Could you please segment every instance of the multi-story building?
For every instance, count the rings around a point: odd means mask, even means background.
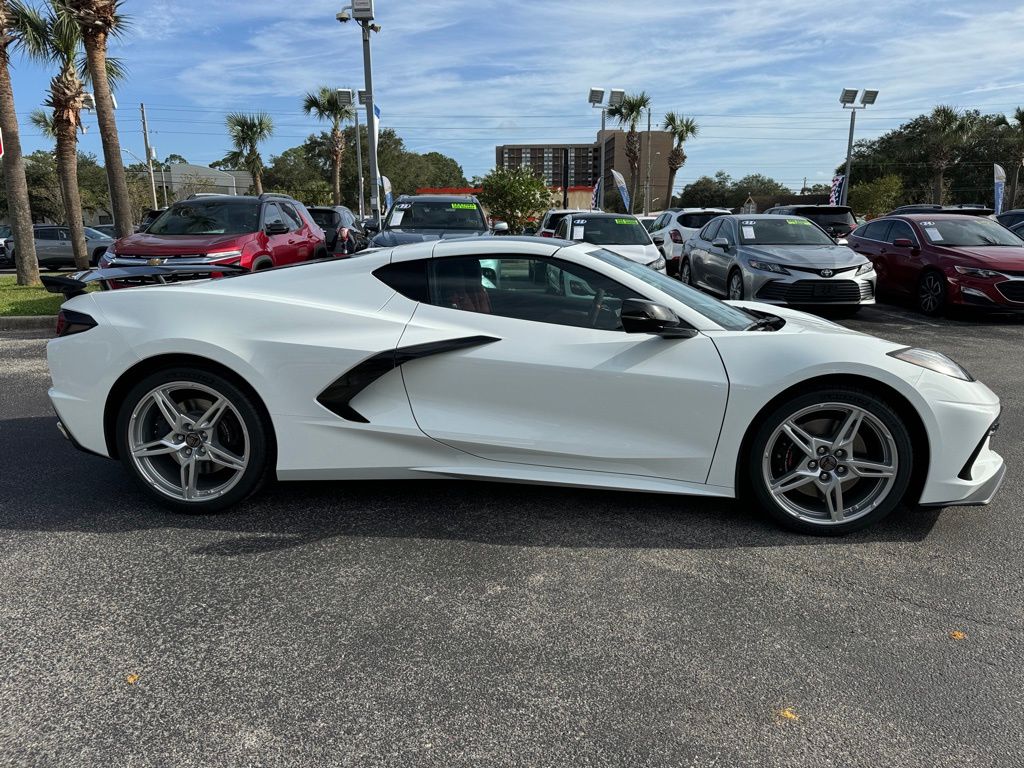
[[[496,147],[496,166],[509,168],[518,167],[529,167],[542,176],[549,187],[592,186],[599,172],[598,147],[594,144],[528,144],[526,145],[505,145]],[[568,156],[568,165],[566,168],[566,156]]]

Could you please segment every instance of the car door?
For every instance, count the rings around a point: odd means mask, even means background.
[[[427,435],[449,446],[484,459],[562,470],[595,471],[705,483],[723,417],[728,389],[724,368],[711,340],[702,334],[682,341],[622,331],[615,308],[636,293],[607,276],[571,262],[556,259],[465,255],[430,259],[430,303],[419,304],[401,340],[399,350],[460,338],[466,346],[449,354],[427,356],[403,364],[403,377],[418,425]],[[485,287],[482,262],[501,273],[497,288]],[[539,286],[531,277],[539,270],[559,271],[562,275]],[[573,295],[550,288],[574,284]],[[592,325],[590,312],[600,306]]]
[[[873,262],[878,276],[878,290],[903,290],[893,280],[888,254],[881,251],[886,244],[886,239],[892,220],[888,219],[881,219],[870,222],[854,231],[850,239],[850,247],[855,251],[865,256]]]
[[[923,267],[919,238],[907,221],[893,220],[889,229],[885,236],[885,242],[880,245],[879,250],[887,266],[887,279],[901,291],[909,293],[914,291],[920,278]],[[898,239],[909,239],[913,247],[897,247],[894,242]]]
[[[295,246],[290,241],[294,239],[290,227],[288,232],[277,234],[267,234],[268,247],[275,267],[297,261]],[[269,202],[264,205],[262,226],[265,231],[268,226],[274,224],[288,224],[277,202]]]
[[[291,248],[291,262],[304,261],[314,257],[317,246],[321,240],[290,203],[281,201],[280,207],[290,230],[288,234],[288,243]]]
[[[691,272],[694,283],[705,287],[709,287],[707,267],[708,249],[721,224],[721,220],[712,220],[697,235],[690,250]]]
[[[735,245],[736,241],[735,235],[732,231],[732,221],[728,219],[721,219],[719,226],[707,244],[705,260],[706,280],[709,288],[714,291],[723,294],[727,291],[726,285],[730,268],[736,251]],[[728,248],[713,245],[714,240],[724,238],[730,241],[732,245]]]
[[[34,230],[34,236],[37,259],[40,266],[58,266],[60,258],[60,244],[58,227],[40,227]],[[17,242],[14,249],[17,250]]]

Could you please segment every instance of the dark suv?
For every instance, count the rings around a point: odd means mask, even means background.
[[[326,239],[326,246],[330,254],[337,257],[346,257],[356,253],[366,248],[368,244],[368,236],[361,223],[352,211],[344,206],[310,206],[309,211],[313,219],[325,233]]]
[[[327,256],[324,234],[303,205],[288,196],[269,193],[258,196],[211,195],[191,198],[175,203],[162,213],[146,230],[118,240],[108,249],[100,264],[118,266],[156,263],[233,265],[252,271]]]
[[[850,206],[824,205],[789,205],[770,208],[764,213],[800,216],[810,219],[827,232],[835,239],[842,239],[847,237],[853,229],[857,227],[857,222]]]
[[[380,232],[374,235],[370,242],[371,247],[391,247],[403,244],[436,239],[488,235],[491,231],[479,201],[473,196],[445,195],[401,196],[390,210]]]

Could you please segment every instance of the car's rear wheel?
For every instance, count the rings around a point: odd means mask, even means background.
[[[681,282],[687,285],[692,285],[692,276],[690,263],[687,257],[683,257],[679,271],[679,278]]]
[[[116,443],[122,463],[151,497],[177,510],[188,512],[210,512],[228,507],[251,495],[266,481],[271,465],[271,428],[257,404],[235,384],[218,374],[197,369],[175,368],[154,373],[137,384],[124,399],[117,420]]]
[[[922,275],[918,283],[917,300],[917,308],[924,314],[931,316],[937,316],[944,313],[947,305],[947,282],[945,276],[934,270],[929,270]]]
[[[269,256],[265,256],[255,260],[252,265],[251,270],[253,272],[271,268],[275,265]]]
[[[728,298],[732,300],[742,300],[744,297],[744,287],[742,274],[739,269],[734,269],[729,276],[728,285]]]
[[[760,506],[782,526],[804,533],[834,535],[861,529],[886,517],[902,499],[911,477],[913,454],[909,433],[902,419],[884,400],[869,392],[853,389],[828,389],[802,394],[780,405],[762,421],[749,446],[747,479]]]

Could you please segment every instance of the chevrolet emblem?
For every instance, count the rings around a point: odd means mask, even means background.
[[[163,259],[156,258],[152,258],[147,261],[147,265],[152,266],[157,266],[163,264]]]

